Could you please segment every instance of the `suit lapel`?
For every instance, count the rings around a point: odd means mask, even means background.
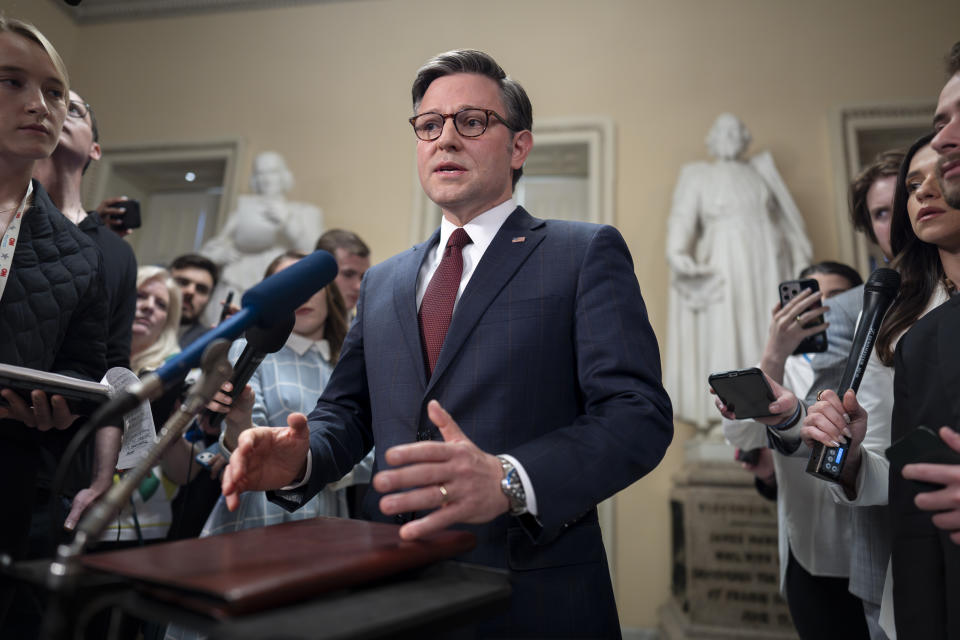
[[[426,390],[428,394],[453,359],[489,305],[546,235],[546,229],[543,221],[533,217],[521,207],[517,207],[503,224],[477,265],[458,303],[431,379]]]
[[[956,295],[945,303],[948,308],[942,309],[937,324],[938,367],[941,384],[940,389],[953,390],[960,388],[960,342],[956,338],[957,313],[960,313],[960,296]],[[952,394],[955,397],[953,415],[960,416],[960,398]],[[937,430],[940,425],[928,425]]]
[[[418,277],[422,264],[429,254],[429,249],[439,241],[439,229],[437,229],[425,243],[414,246],[404,260],[397,268],[396,286],[394,288],[394,301],[401,332],[414,360],[421,365],[416,367],[418,378],[422,386],[426,385],[426,372],[423,363],[423,350],[417,314],[416,291]]]

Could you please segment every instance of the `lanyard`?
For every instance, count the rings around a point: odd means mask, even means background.
[[[13,257],[20,231],[23,216],[25,212],[26,205],[33,190],[31,181],[28,185],[27,191],[15,215],[8,226],[0,244],[0,298],[1,300],[10,274]]]

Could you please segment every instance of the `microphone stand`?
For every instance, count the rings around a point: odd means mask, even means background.
[[[78,571],[77,560],[89,542],[97,540],[109,524],[121,511],[144,478],[160,460],[169,447],[180,438],[191,421],[205,406],[219,389],[232,375],[232,368],[227,359],[230,342],[226,340],[217,340],[209,345],[203,355],[201,375],[178,410],[169,418],[160,431],[158,441],[136,467],[124,475],[122,479],[111,487],[101,500],[97,501],[81,519],[72,543],[58,545],[56,557],[50,566],[45,584],[52,593],[51,604],[45,616],[42,637],[51,640],[65,636],[68,630],[66,617],[63,613],[63,600],[73,591],[74,579]]]

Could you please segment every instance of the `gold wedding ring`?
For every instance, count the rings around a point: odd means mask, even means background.
[[[801,315],[799,314],[795,317],[795,321],[799,324],[803,324],[801,322]]]
[[[441,496],[441,504],[445,504],[448,499],[448,495],[449,495],[447,490],[442,483],[438,485]]]
[[[821,400],[821,396],[824,391],[823,389],[819,391],[818,392],[816,397],[817,401],[819,401]]]

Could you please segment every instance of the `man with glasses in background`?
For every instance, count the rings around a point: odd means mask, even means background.
[[[82,204],[82,179],[92,161],[100,159],[99,130],[93,110],[79,94],[71,90],[67,113],[58,143],[52,155],[35,163],[34,178],[44,186],[57,208],[93,241],[100,250],[103,262],[104,293],[107,299],[107,367],[129,367],[131,333],[136,304],[136,258],[130,246],[104,224],[96,211],[87,213]],[[98,429],[94,446],[96,460],[92,466],[83,465],[72,470],[67,489],[71,494],[78,490],[64,524],[67,529],[72,529],[87,506],[110,487],[120,447],[122,431],[117,426]],[[42,490],[48,488],[54,469],[42,470],[38,483],[39,488],[31,534],[32,544],[39,555],[49,554],[49,526],[45,516],[48,497]]]
[[[359,461],[375,444],[377,473],[363,504],[363,517],[402,524],[400,537],[413,540],[454,524],[477,534],[477,547],[460,559],[509,570],[513,592],[509,609],[475,628],[476,635],[619,637],[620,627],[595,506],[657,466],[673,435],[671,404],[661,384],[659,354],[626,244],[614,227],[534,218],[514,201],[511,193],[533,144],[531,105],[524,90],[490,56],[478,51],[452,51],[435,57],[419,70],[413,89],[418,172],[423,190],[443,211],[442,225],[427,241],[372,268],[365,274],[357,315],[331,379],[309,419],[294,413],[287,428],[246,429],[225,473],[223,492],[232,508],[240,491],[301,485],[273,496],[292,510]]]
[[[100,249],[103,257],[105,286],[109,310],[107,352],[107,367],[129,367],[130,341],[136,302],[136,259],[130,246],[105,226],[96,212],[88,213],[82,204],[82,179],[91,162],[101,158],[98,126],[92,108],[74,91],[70,91],[70,100],[58,145],[51,156],[36,163],[34,177],[44,186],[57,208],[93,241]]]

